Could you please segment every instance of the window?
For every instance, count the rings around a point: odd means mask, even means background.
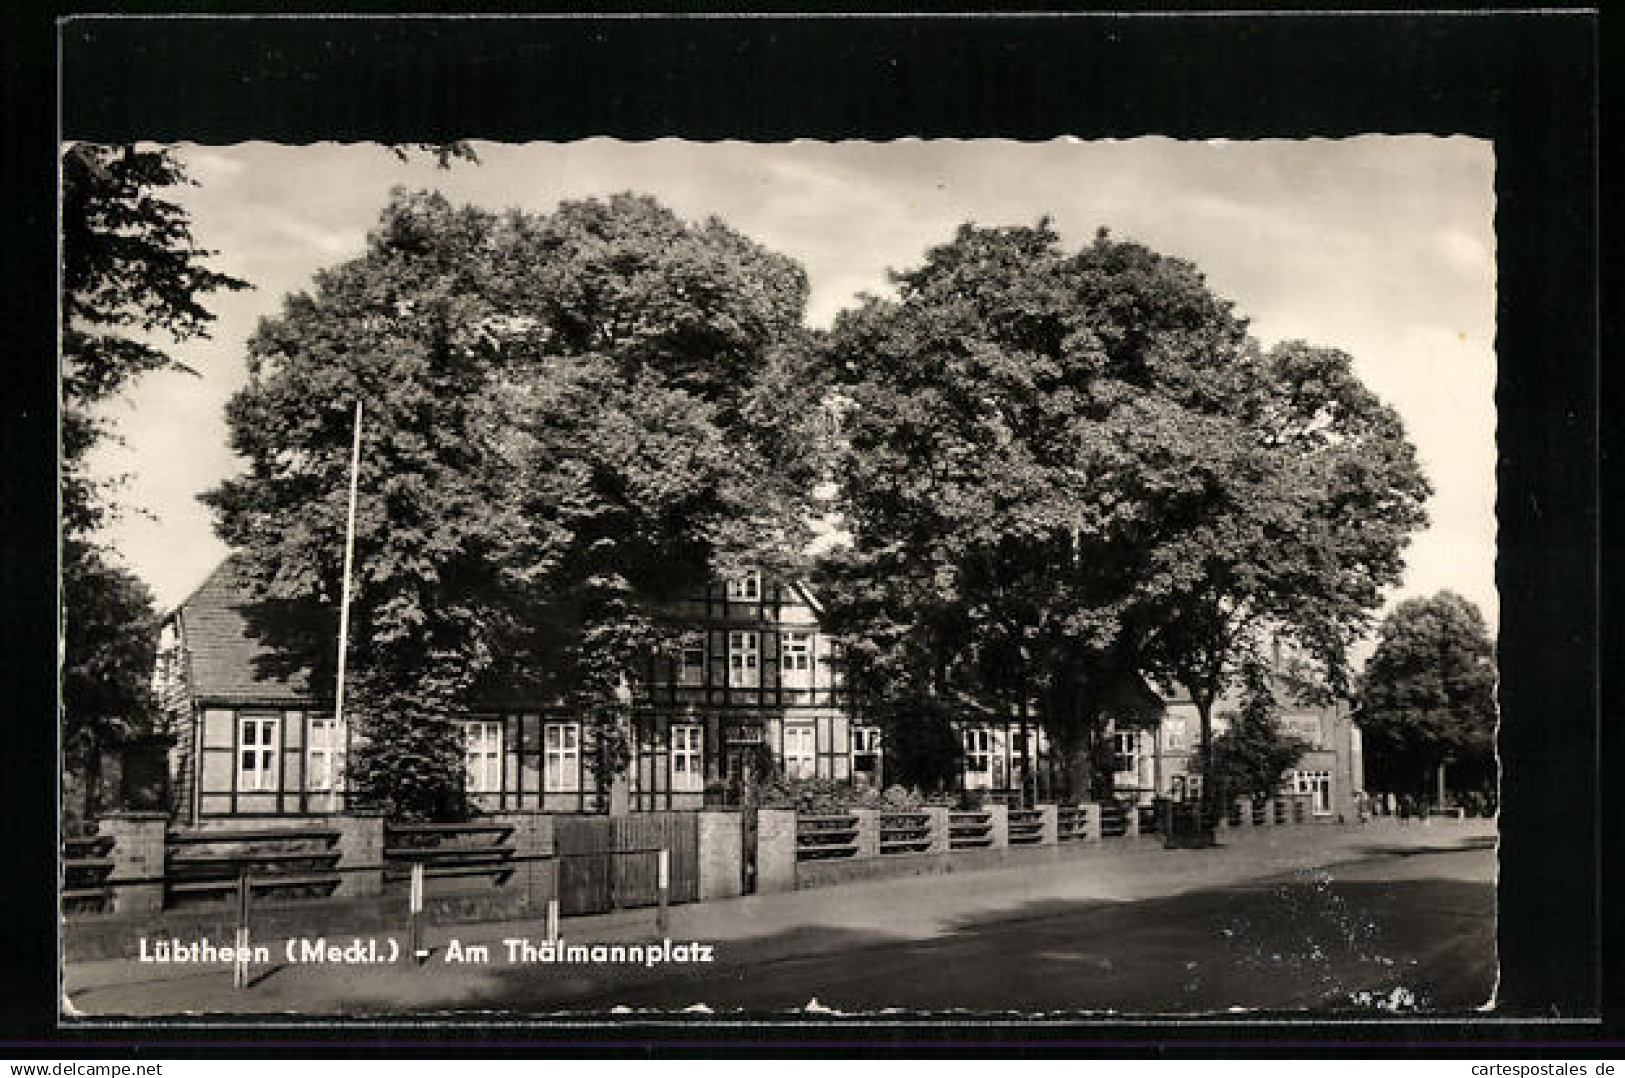
[[[501,792],[502,787],[502,723],[494,720],[476,720],[463,723],[467,792],[476,794]]]
[[[342,724],[330,716],[312,716],[308,723],[305,760],[305,779],[307,792],[332,794],[340,789],[345,750],[345,732]]]
[[[729,644],[729,686],[754,687],[759,684],[758,655],[758,634],[753,631],[733,631],[728,634]]]
[[[880,780],[880,744],[881,730],[873,727],[854,727],[851,734],[852,748],[852,768],[854,775],[861,784],[878,785]]]
[[[986,774],[993,766],[993,735],[987,730],[965,730],[965,773],[970,774]]]
[[[814,726],[805,724],[786,725],[784,732],[784,761],[786,776],[792,779],[814,778],[816,774],[816,731]]]
[[[697,686],[705,683],[706,650],[703,643],[684,644],[680,653],[678,665],[678,685]]]
[[[246,715],[239,719],[238,790],[244,792],[277,790],[277,759],[279,748],[280,718],[276,716]]]
[[[759,572],[751,571],[742,576],[730,579],[727,586],[727,595],[730,600],[738,600],[751,601],[759,600],[761,596],[761,580]]]
[[[677,791],[697,791],[703,789],[703,727],[696,725],[680,725],[671,727],[671,740],[670,757],[672,790]]]
[[[1164,748],[1171,750],[1178,750],[1184,748],[1185,738],[1185,726],[1182,720],[1166,720],[1163,728],[1164,736]]]
[[[544,790],[550,792],[569,792],[580,790],[580,725],[575,723],[561,724],[547,724],[544,733]]]
[[[1293,771],[1290,786],[1294,793],[1311,795],[1311,811],[1318,815],[1328,815],[1332,812],[1331,797],[1331,776],[1329,771],[1320,770],[1316,771]]]
[[[806,631],[790,631],[783,634],[781,663],[783,674],[783,684],[788,687],[811,687],[813,663],[813,633]]]
[[[1122,731],[1114,734],[1114,771],[1121,773],[1133,773],[1137,771],[1139,735],[1137,731]]]

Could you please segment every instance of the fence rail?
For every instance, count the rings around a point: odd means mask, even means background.
[[[992,823],[992,814],[987,811],[954,811],[949,813],[949,850],[967,849],[990,846],[993,842]]]
[[[1100,830],[1103,838],[1124,837],[1128,831],[1128,808],[1121,802],[1108,801],[1100,803]]]
[[[880,851],[882,855],[924,852],[931,848],[933,840],[931,815],[927,812],[883,812],[880,817]]]
[[[855,857],[859,848],[858,837],[859,825],[857,815],[850,813],[816,814],[796,814],[796,858],[800,861]]]
[[[1037,809],[1027,810],[1013,810],[1009,811],[1007,818],[1007,842],[1013,846],[1036,845],[1043,841],[1043,812]]]
[[[385,844],[382,853],[386,865],[385,878],[387,883],[398,884],[409,877],[413,862],[424,862],[424,878],[443,879],[488,877],[498,884],[506,882],[517,868],[516,834],[513,825],[502,823],[465,822],[461,823],[419,823],[386,825],[384,832]]]

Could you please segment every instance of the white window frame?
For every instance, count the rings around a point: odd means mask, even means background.
[[[1292,775],[1292,788],[1295,793],[1309,795],[1311,799],[1311,813],[1318,816],[1328,816],[1333,814],[1332,791],[1332,776],[1330,770],[1293,770]],[[1319,803],[1322,795],[1324,796],[1324,807]]]
[[[985,728],[973,727],[962,730],[962,742],[964,753],[964,771],[968,780],[970,776],[986,777],[987,783],[991,784],[992,776],[993,742],[991,731]]]
[[[704,726],[697,724],[681,724],[670,727],[670,769],[671,789],[675,792],[692,792],[704,790]]]
[[[280,740],[282,715],[274,713],[240,713],[238,717],[237,787],[238,793],[275,792],[279,791],[281,744]],[[248,735],[250,730],[256,731],[252,738]],[[251,761],[253,766],[245,766]]]
[[[785,630],[781,637],[781,682],[787,688],[810,688],[813,684],[816,661],[814,632],[808,630]]]
[[[472,794],[502,793],[504,734],[503,724],[499,719],[469,719],[462,723],[466,790]]]
[[[730,601],[760,601],[762,595],[761,576],[760,571],[752,570],[741,576],[730,578],[727,582],[727,596]]]
[[[784,749],[783,763],[786,777],[792,779],[808,779],[817,777],[817,726],[813,723],[787,723],[783,729]]]
[[[703,641],[681,645],[677,658],[677,684],[683,686],[701,686],[705,683],[706,647]],[[688,660],[696,657],[698,661],[693,663]]]
[[[854,726],[851,730],[851,746],[852,772],[854,776],[861,773],[874,776],[879,774],[882,753],[881,728],[869,726]],[[874,766],[865,771],[858,767],[857,762],[860,758],[873,759]]]
[[[330,802],[333,795],[343,791],[343,773],[346,759],[347,739],[346,723],[331,715],[310,715],[307,721],[305,735],[305,759],[304,772],[306,793],[326,794]]]
[[[1137,775],[1140,755],[1140,740],[1138,730],[1114,731],[1113,758],[1114,771],[1118,774]],[[1124,749],[1125,743],[1129,748]]]
[[[730,687],[753,688],[760,686],[760,634],[754,631],[731,630],[728,634],[728,652],[729,656],[728,683]]]
[[[575,722],[545,723],[543,731],[543,792],[548,793],[577,793],[581,787],[581,725]]]

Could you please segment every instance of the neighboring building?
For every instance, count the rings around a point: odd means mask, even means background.
[[[624,796],[630,810],[686,809],[727,800],[752,758],[767,748],[785,775],[884,786],[888,781],[881,731],[857,722],[842,680],[839,645],[820,628],[818,601],[803,584],[779,584],[754,573],[710,586],[705,595],[670,605],[666,611],[693,626],[689,636],[668,655],[653,657],[632,690],[635,754],[627,772],[603,790],[590,765],[587,731],[562,708],[534,702],[479,709],[463,722],[468,790],[483,809],[595,812],[607,798]],[[183,819],[328,813],[345,808],[344,760],[353,747],[353,731],[334,724],[330,702],[313,696],[308,674],[283,662],[251,632],[252,605],[234,560],[229,558],[163,622],[157,679],[161,699],[176,738],[172,764],[175,813]],[[1009,800],[1051,794],[1054,770],[1043,733],[1013,720],[964,723],[964,787]]]
[[[1301,705],[1277,684],[1277,692],[1282,701],[1280,723],[1286,732],[1300,737],[1311,746],[1287,774],[1282,791],[1311,794],[1311,812],[1324,820],[1353,819],[1356,813],[1354,795],[1364,784],[1361,737],[1348,702],[1339,700],[1327,705]],[[1145,804],[1160,796],[1182,801],[1196,798],[1200,793],[1201,776],[1192,765],[1200,745],[1200,715],[1187,695],[1172,693],[1165,695],[1165,715],[1159,728],[1118,733],[1116,788],[1126,798]],[[1213,732],[1215,737],[1227,728],[1226,716],[1240,710],[1240,697],[1233,692],[1219,699],[1213,706]]]

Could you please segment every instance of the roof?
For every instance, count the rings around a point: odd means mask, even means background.
[[[257,611],[264,609],[251,598],[240,557],[235,555],[225,559],[175,612],[188,662],[188,686],[195,703],[307,705],[311,699],[308,668],[258,639],[253,626]]]

